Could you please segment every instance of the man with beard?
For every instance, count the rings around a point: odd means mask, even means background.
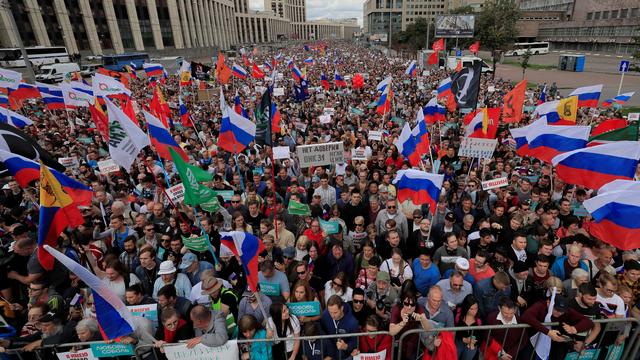
[[[120,254],[119,259],[127,268],[133,270],[137,268],[140,264],[138,253],[138,248],[136,247],[136,243],[137,237],[130,235],[124,241],[124,251]]]
[[[575,310],[589,319],[592,320],[603,318],[598,305],[596,301],[597,297],[597,290],[593,284],[585,283],[579,286],[578,291],[575,298],[569,300],[569,307]],[[576,339],[575,350],[579,352],[586,347],[593,344],[592,343],[597,339],[601,329],[600,323],[594,322],[594,326],[590,331],[579,333],[575,335]]]

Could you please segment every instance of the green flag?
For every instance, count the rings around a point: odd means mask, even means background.
[[[589,138],[589,146],[598,145],[612,142],[617,141],[634,141],[638,140],[638,124],[636,123],[626,127],[602,133],[595,136]]]
[[[217,212],[220,208],[220,204],[216,196],[209,201],[200,204],[201,208],[206,211],[213,213]]]
[[[212,190],[197,182],[203,179],[202,181],[207,181],[203,173],[207,174],[209,181],[212,176],[205,171],[195,166],[187,164],[173,149],[169,149],[177,171],[184,185],[184,203],[193,206],[210,201],[216,197]]]
[[[350,107],[350,112],[356,115],[364,115],[364,113],[361,109],[353,107]]]
[[[327,235],[336,234],[339,232],[339,223],[334,221],[325,221],[319,218],[318,218],[320,225],[321,228]]]
[[[306,204],[300,203],[294,200],[289,200],[289,204],[287,209],[289,214],[292,215],[310,216],[311,212],[309,206]]]
[[[185,237],[183,236],[182,238],[184,246],[189,249],[195,251],[199,252],[203,252],[208,250],[208,247],[206,239],[204,236],[194,237]]]

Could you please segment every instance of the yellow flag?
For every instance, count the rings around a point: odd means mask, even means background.
[[[560,100],[558,104],[557,111],[560,119],[565,121],[574,123],[576,122],[578,105],[578,96],[571,96],[571,97]]]
[[[44,164],[40,162],[41,166],[40,171],[40,206],[49,208],[54,207],[63,208],[73,203],[73,199],[65,192],[61,184]]]

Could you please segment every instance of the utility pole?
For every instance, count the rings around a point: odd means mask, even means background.
[[[19,33],[18,34],[17,39],[18,43],[18,47],[20,48],[22,56],[24,60],[25,65],[26,69],[26,80],[30,83],[35,84],[35,75],[31,63],[28,58],[28,55],[24,46],[23,42]],[[10,13],[9,16],[10,22],[9,26],[13,29],[18,29],[8,0],[0,0],[0,7],[4,8]]]

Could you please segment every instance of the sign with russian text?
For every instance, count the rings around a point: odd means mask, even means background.
[[[105,344],[90,344],[92,353],[93,352],[94,356],[100,358],[104,357],[127,356],[134,356],[134,351],[132,345],[128,344],[112,343],[108,344],[104,343]]]
[[[320,315],[320,303],[317,301],[312,301],[308,302],[292,302],[287,304],[290,312],[291,313],[297,316],[315,316]]]
[[[107,175],[113,172],[118,172],[119,170],[119,166],[117,165],[113,159],[106,159],[108,160],[99,161],[98,163],[98,167],[100,171],[101,174]]]
[[[273,91],[273,95],[276,96],[284,96],[284,88],[280,87],[281,88],[274,88]]]
[[[353,356],[353,360],[382,360],[386,359],[386,350],[382,350],[382,351],[375,353],[361,353],[357,355]]]
[[[482,190],[489,190],[502,187],[507,186],[509,185],[509,181],[507,177],[502,177],[504,178],[500,178],[484,181],[482,183]]]
[[[354,160],[359,160],[364,161],[368,160],[368,159],[366,155],[366,149],[362,149],[358,148],[356,149],[352,149],[351,152],[351,159]]]
[[[180,184],[175,185],[167,189],[167,193],[169,197],[174,204],[180,202],[184,201],[184,186],[181,182]]]
[[[287,146],[277,146],[273,148],[273,153],[274,159],[289,159],[290,157],[290,148]]]
[[[78,158],[74,156],[75,157],[62,157],[57,159],[59,163],[67,168],[72,169],[78,169],[79,167],[79,162]]]
[[[630,121],[636,121],[640,120],[640,113],[628,113],[627,118]]]
[[[381,141],[382,139],[382,131],[377,131],[371,130],[368,132],[369,140],[376,141]]]
[[[154,329],[158,327],[158,317],[157,304],[153,303],[155,304],[135,305],[131,306],[127,306],[133,316],[143,317],[149,319],[153,323]]]
[[[261,282],[259,283],[260,287],[260,291],[264,294],[268,296],[280,296],[281,294],[280,288],[280,284],[276,283],[271,283]]]
[[[73,352],[61,352],[57,353],[57,356],[59,360],[96,360],[96,358],[93,354],[91,350],[92,349],[84,349],[86,350],[81,350]]]
[[[321,166],[335,164],[344,162],[344,147],[342,142],[331,142],[331,143],[297,146],[296,152],[299,160],[301,168],[308,168],[314,166]]]
[[[219,360],[238,359],[239,355],[238,346],[236,340],[229,340],[223,345],[216,347],[210,347],[200,344],[198,344],[194,347],[190,349],[184,344],[173,346],[167,346],[163,347],[166,356],[168,360]]]
[[[461,156],[475,158],[491,158],[497,144],[497,139],[487,139],[464,137],[461,142],[461,144],[458,152],[458,156]]]

